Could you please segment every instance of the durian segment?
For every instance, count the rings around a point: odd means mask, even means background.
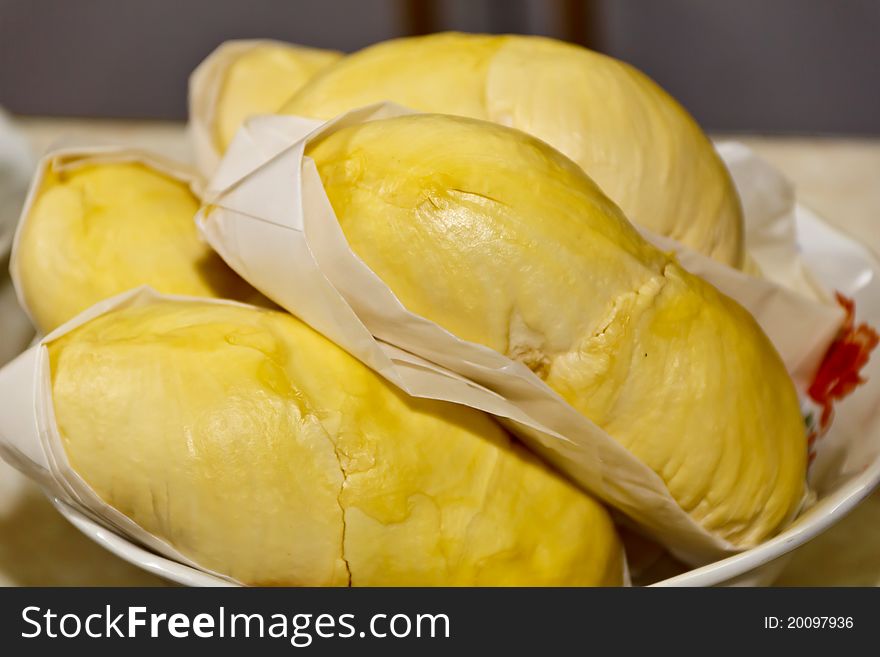
[[[349,109],[376,102],[390,100],[419,111],[461,115],[515,127],[543,139],[579,164],[631,220],[653,231],[670,237],[736,268],[743,264],[743,220],[740,202],[728,172],[706,136],[684,108],[643,73],[615,59],[572,45],[541,37],[472,35],[448,33],[383,42],[344,58],[304,86],[282,109],[284,113],[330,119]]]
[[[487,83],[488,119],[521,129],[551,144],[579,164],[609,197],[614,200],[631,220],[730,265],[740,268],[744,263],[744,228],[741,204],[728,170],[705,134],[686,110],[650,78],[626,63],[589,50],[548,38],[511,38],[493,59]]]
[[[316,76],[283,104],[282,113],[330,119],[351,109],[383,101],[391,101],[415,110],[486,118],[487,108],[486,84],[493,58],[510,37],[441,33],[424,37],[403,38],[380,42],[343,58]]]
[[[240,278],[200,239],[193,218],[201,203],[185,182],[139,161],[111,163],[94,163],[58,171],[49,164],[22,226],[14,261],[21,294],[38,330],[45,334],[100,300],[146,283],[164,293],[258,301],[261,296]]]
[[[110,311],[49,344],[54,409],[63,445],[71,465],[103,500],[202,566],[254,585],[609,585],[622,583],[622,549],[609,515],[602,506],[521,448],[487,415],[460,405],[410,398],[334,344],[288,314],[249,307],[193,301],[158,300],[144,306]]]
[[[331,203],[352,250],[385,281],[409,310],[433,321],[464,339],[482,344],[525,363],[576,408],[607,431],[662,477],[676,501],[701,525],[738,545],[751,545],[774,533],[797,512],[805,493],[806,444],[796,391],[772,345],[748,312],[647,243],[579,168],[546,144],[522,132],[471,119],[423,114],[370,122],[343,129],[312,143],[307,152],[315,161]]]
[[[278,42],[266,41],[245,50],[232,60],[225,74],[216,103],[214,114],[214,132],[215,144],[221,153],[225,152],[241,124],[250,116],[274,113],[296,92],[317,73],[340,58],[342,54],[335,51],[303,47]]]

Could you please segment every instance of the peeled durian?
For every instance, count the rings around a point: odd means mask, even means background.
[[[239,126],[250,116],[275,112],[297,91],[317,73],[340,58],[341,52],[309,48],[269,41],[259,43],[241,53],[230,62],[226,70],[215,108],[215,134],[217,146],[221,153],[226,150]]]
[[[81,166],[57,168],[49,161],[20,226],[12,267],[19,293],[39,332],[47,333],[100,300],[146,283],[163,293],[235,299],[260,302],[261,296],[235,273],[200,239],[193,218],[201,203],[185,181],[144,162],[87,162]]]
[[[233,40],[221,44],[194,71],[189,80],[189,129],[196,161],[203,174],[211,176],[241,124],[250,116],[274,113],[300,88],[317,73],[340,58],[342,54],[334,51],[309,48],[272,40]]]
[[[407,309],[440,325],[460,338],[484,345],[523,363],[579,411],[600,426],[660,476],[677,502],[703,527],[738,546],[754,545],[777,531],[797,513],[804,499],[807,447],[796,391],[775,349],[751,316],[739,305],[678,265],[673,256],[651,246],[578,166],[541,141],[517,130],[471,119],[425,113],[352,125],[311,142],[309,150],[350,247],[391,289]]]
[[[620,585],[623,569],[621,544],[606,509],[516,444],[489,416],[463,406],[408,397],[351,356],[289,314],[234,304],[158,299],[141,306],[118,308],[91,320],[48,344],[55,418],[70,465],[103,500],[201,566],[252,585]]]
[[[387,99],[419,111],[460,115],[487,120],[523,130],[550,144],[579,164],[632,221],[730,265],[740,267],[744,259],[742,210],[731,177],[708,139],[684,108],[647,76],[627,64],[580,47],[541,37],[472,35],[449,33],[382,42],[346,57],[316,76],[284,105],[282,113],[329,119],[347,110]]]

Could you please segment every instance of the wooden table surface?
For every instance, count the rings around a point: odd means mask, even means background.
[[[91,542],[59,516],[34,485],[0,462],[0,585],[164,585],[163,581],[127,564]],[[880,139],[841,139],[818,137],[767,137],[738,135],[730,137],[742,141],[785,173],[795,183],[800,200],[838,228],[880,253]],[[789,585],[880,585],[880,492],[876,493],[832,530],[798,550],[777,583]],[[145,148],[182,161],[190,160],[184,125],[175,123],[66,119],[23,118],[17,119],[37,155],[57,143],[115,143]]]

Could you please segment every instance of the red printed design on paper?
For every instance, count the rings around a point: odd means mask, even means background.
[[[871,352],[877,347],[880,337],[875,329],[865,323],[855,324],[855,302],[838,292],[836,296],[837,302],[846,310],[846,317],[838,335],[828,349],[813,381],[808,390],[809,397],[822,407],[822,413],[820,423],[821,430],[827,429],[833,416],[833,404],[851,394],[860,385],[866,381],[861,375],[861,371],[868,362]]]

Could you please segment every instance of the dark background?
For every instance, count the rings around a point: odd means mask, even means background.
[[[229,38],[270,37],[309,45],[350,51],[389,37],[447,29],[544,34],[581,43],[636,64],[674,94],[711,130],[880,135],[880,0],[197,0],[0,0],[0,104],[19,114],[182,119],[185,115],[186,82],[189,72],[219,43]]]

